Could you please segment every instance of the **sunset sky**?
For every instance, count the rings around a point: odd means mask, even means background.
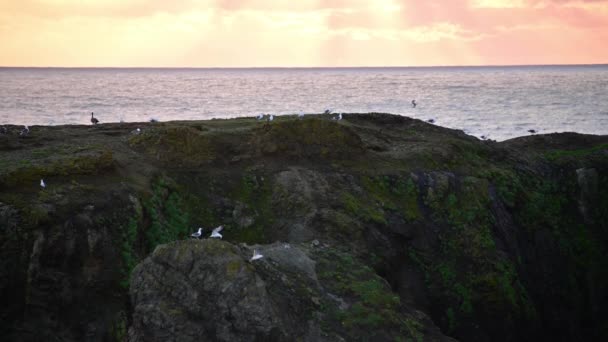
[[[232,0],[0,0],[0,66],[236,67],[361,66],[492,65],[519,64],[571,64],[608,63],[608,0]]]

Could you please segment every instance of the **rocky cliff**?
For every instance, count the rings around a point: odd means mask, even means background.
[[[0,340],[181,341],[195,340],[226,341],[385,341],[414,340],[435,341],[606,340],[608,328],[608,137],[568,133],[530,136],[502,142],[480,141],[463,133],[400,116],[375,114],[347,114],[340,122],[327,116],[279,117],[269,124],[251,118],[185,122],[108,124],[92,126],[31,126],[29,135],[19,135],[20,128],[10,125],[0,140]],[[211,228],[223,224],[223,240],[188,238],[200,226],[207,237]],[[254,248],[265,257],[250,262]]]

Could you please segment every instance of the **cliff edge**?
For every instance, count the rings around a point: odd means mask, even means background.
[[[10,126],[0,136],[0,312],[0,340],[178,341],[195,340],[247,341],[428,340],[504,341],[549,339],[559,341],[608,339],[608,226],[608,137],[570,133],[537,135],[500,142],[482,141],[460,132],[394,114],[346,114],[340,122],[327,115],[278,117],[271,123],[249,118],[187,122],[107,124],[91,126],[32,126],[28,135],[19,135],[20,127]],[[208,240],[211,228],[223,224],[223,240]],[[198,226],[203,228],[205,239],[189,239]],[[265,256],[250,262],[253,248]]]

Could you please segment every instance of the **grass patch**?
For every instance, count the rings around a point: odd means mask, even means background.
[[[335,250],[329,249],[321,252],[316,256],[319,279],[323,285],[328,291],[341,297],[349,303],[348,309],[340,310],[330,298],[323,301],[323,309],[331,322],[345,329],[352,338],[372,340],[381,336],[394,339],[398,337],[408,339],[421,340],[423,336],[421,330],[422,324],[412,317],[402,311],[400,300],[399,296],[392,292],[388,283],[382,278],[376,275],[371,268],[361,263],[350,254]]]
[[[373,198],[374,202],[382,207],[400,214],[408,222],[412,222],[422,217],[418,203],[418,190],[416,185],[410,177],[383,175],[385,176],[362,177],[362,184],[368,195]]]
[[[344,192],[341,196],[342,204],[346,212],[353,216],[358,218],[366,222],[370,222],[384,225],[388,224],[384,216],[384,212],[374,203],[365,203],[359,198],[348,192]]]
[[[231,197],[236,201],[241,203],[244,207],[242,215],[253,217],[254,220],[252,224],[246,227],[239,227],[226,233],[226,237],[237,241],[251,244],[260,243],[269,243],[267,231],[274,223],[274,215],[271,201],[272,191],[272,185],[264,177],[251,173],[247,173],[241,178],[239,183],[232,191]]]
[[[583,158],[594,153],[606,150],[608,150],[608,144],[601,144],[590,148],[585,149],[571,150],[555,150],[545,153],[545,158],[551,161],[555,161],[559,159],[568,158]]]
[[[190,217],[185,209],[184,201],[181,195],[184,191],[179,189],[176,184],[166,177],[159,177],[153,181],[152,188],[152,196],[143,201],[144,207],[144,211],[150,221],[150,223],[145,233],[148,251],[152,251],[157,245],[162,244],[188,236],[189,232],[188,222]]]

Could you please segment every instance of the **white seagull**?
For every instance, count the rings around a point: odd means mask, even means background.
[[[263,258],[263,255],[258,252],[257,249],[254,249],[253,255],[250,260],[252,262],[259,259]]]
[[[191,233],[191,237],[195,238],[200,239],[200,238],[202,235],[202,229],[204,228],[199,227],[197,232],[196,232],[192,234]]]
[[[273,121],[274,117],[274,115],[270,115],[268,121]]]
[[[336,120],[342,120],[342,114],[341,112],[338,116],[338,119]]]
[[[258,120],[262,120],[264,116],[264,115],[265,114],[261,113],[255,118]]]
[[[42,188],[46,188],[46,185],[43,179],[40,180],[40,185]]]
[[[210,238],[217,238],[222,239],[222,235],[220,233],[221,230],[222,232],[223,226],[221,225],[212,230],[212,232],[210,236]]]

